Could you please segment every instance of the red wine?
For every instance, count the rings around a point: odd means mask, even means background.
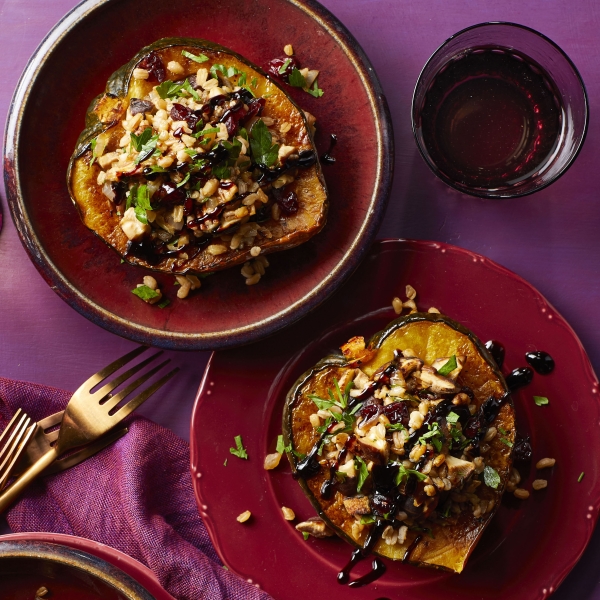
[[[490,189],[514,184],[535,172],[546,161],[556,148],[561,127],[562,108],[551,80],[541,67],[525,56],[511,50],[485,47],[472,49],[449,64],[437,74],[425,97],[421,117],[424,142],[431,157],[440,171],[455,182],[470,186]]]

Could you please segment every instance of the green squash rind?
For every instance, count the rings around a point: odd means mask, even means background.
[[[386,338],[398,329],[408,324],[425,321],[443,323],[465,336],[472,342],[480,354],[492,369],[505,391],[509,392],[505,379],[492,356],[475,334],[459,323],[442,314],[434,313],[421,313],[417,312],[396,319],[391,322],[383,329],[372,336],[367,343],[367,347],[376,349],[381,347]],[[299,391],[313,375],[329,367],[343,367],[348,366],[348,362],[340,352],[326,356],[313,367],[302,374],[296,381],[286,396],[282,421],[282,433],[285,446],[294,449],[293,442],[291,435],[292,427],[293,408]],[[353,546],[358,547],[356,541],[335,525],[325,513],[319,501],[309,488],[305,480],[299,477],[297,480],[306,495],[318,514],[335,533]],[[298,460],[292,451],[288,451],[287,456],[293,473],[296,473]],[[425,563],[415,562],[409,560],[408,564],[448,571],[445,567]],[[488,519],[488,524],[501,503],[497,502]],[[465,558],[465,564],[477,544],[472,544]],[[510,396],[508,402],[514,412],[514,405]],[[502,493],[506,485],[503,481]],[[512,449],[509,457],[512,461]],[[478,542],[484,530],[478,536]]]

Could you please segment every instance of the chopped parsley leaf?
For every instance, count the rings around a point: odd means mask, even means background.
[[[287,58],[278,70],[279,75],[283,75],[291,62],[291,58]]]
[[[365,525],[374,523],[376,520],[374,516],[372,515],[362,515],[360,519],[360,524]]]
[[[96,158],[95,150],[97,142],[97,138],[95,138],[91,140],[90,145],[92,152],[92,158],[90,162],[91,167],[94,163],[97,157]]]
[[[317,98],[323,96],[324,92],[323,90],[318,87],[318,84],[316,80],[313,85],[312,89],[306,89],[307,92],[313,96]]]
[[[242,440],[241,436],[236,436],[234,437],[236,448],[230,448],[230,453],[239,458],[247,460],[248,456],[247,452],[243,446]]]
[[[190,83],[188,79],[186,79],[182,85],[182,89],[189,93],[194,99],[196,102],[200,101],[200,97],[198,93],[194,90]]]
[[[454,354],[438,371],[439,375],[445,376],[449,374],[457,368],[457,362],[456,357]]]
[[[459,420],[459,415],[452,411],[451,410],[446,417],[447,422],[453,424],[457,423]]]
[[[438,453],[441,452],[442,447],[443,443],[443,434],[437,422],[428,425],[429,431],[422,436],[418,440],[420,444],[425,445],[429,442],[435,448]]]
[[[581,472],[577,481],[580,482],[581,482],[584,477],[585,473],[583,472]]]
[[[221,180],[225,179],[229,179],[231,176],[231,171],[229,166],[224,162],[212,168],[212,174],[217,178]]]
[[[308,532],[302,532],[303,537],[305,541],[308,540],[308,539],[310,535]]]
[[[428,476],[420,472],[412,469],[408,469],[401,464],[398,464],[399,469],[395,481],[396,485],[400,485],[408,480],[408,476],[412,475],[416,476],[422,482]]]
[[[195,55],[187,51],[183,50],[182,55],[195,62],[199,63],[203,63],[208,61],[209,60],[208,56],[204,55],[205,54]]]
[[[485,485],[493,489],[497,489],[500,482],[500,477],[497,471],[492,467],[488,465],[484,469],[483,474],[483,478]]]
[[[537,406],[549,405],[549,401],[547,397],[537,396],[533,396],[534,401]]]
[[[355,456],[355,461],[360,465],[357,487],[357,493],[361,492],[362,487],[369,475],[368,469],[366,463],[359,456]]]
[[[154,298],[159,296],[159,292],[156,291],[149,287],[145,285],[141,285],[141,286],[134,288],[132,291],[133,294],[146,301]]]
[[[286,452],[290,452],[292,449],[291,443],[289,446],[285,446],[283,438],[283,435],[279,435],[277,441],[276,452],[283,454]]]
[[[157,306],[162,309],[163,308],[164,308],[170,304],[170,301],[167,297],[157,304]]]
[[[177,84],[169,80],[166,80],[157,86],[156,85],[156,90],[159,95],[162,99],[173,99],[179,97],[183,84]]]
[[[176,187],[179,188],[183,186],[187,183],[190,178],[191,173],[188,171],[185,176],[180,183],[178,183]]]
[[[306,79],[298,69],[294,68],[290,74],[288,80],[289,85],[295,87],[304,88],[306,85]]]
[[[227,466],[227,461],[228,459],[226,458],[223,464],[223,466]]]
[[[255,76],[254,78],[252,78],[250,85],[252,88],[256,89],[258,85],[258,80]]]
[[[500,441],[504,444],[509,447],[513,447],[513,443],[505,437],[501,436],[499,436]]]
[[[252,128],[250,134],[250,146],[255,162],[259,164],[263,164],[268,167],[272,166],[278,159],[279,144],[272,145],[272,136],[270,132],[262,119],[258,119]]]

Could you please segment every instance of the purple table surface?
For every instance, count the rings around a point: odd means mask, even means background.
[[[595,156],[600,152],[600,122],[594,118],[600,108],[600,10],[596,0],[497,0],[493,2],[463,0],[324,0],[324,4],[348,27],[369,56],[384,86],[394,123],[396,148],[395,180],[390,203],[379,237],[402,237],[444,241],[476,251],[513,270],[536,286],[571,324],[585,346],[597,371],[600,366],[600,322],[598,318],[600,238]],[[448,36],[469,25],[490,20],[513,21],[537,29],[558,43],[578,66],[588,90],[592,117],[586,144],[574,165],[560,180],[547,189],[527,198],[494,202],[467,197],[447,188],[431,173],[417,151],[411,132],[410,107],[414,84],[427,58]],[[0,239],[0,372],[2,376],[38,382],[74,391],[88,376],[134,345],[90,323],[68,306],[47,286],[27,257],[8,214],[5,194],[1,195],[4,226]],[[26,62],[50,28],[76,4],[74,0],[0,0],[0,66],[0,119],[4,122],[13,91]],[[148,401],[141,412],[187,439],[192,405],[209,353],[167,353],[183,371],[162,394]],[[600,533],[597,529],[587,552],[554,597],[558,599],[600,599],[600,578],[595,559],[600,557]]]

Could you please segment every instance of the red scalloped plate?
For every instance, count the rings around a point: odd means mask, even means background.
[[[500,599],[529,600],[545,598],[553,593],[578,560],[589,541],[598,516],[600,504],[600,478],[595,464],[600,453],[600,409],[598,382],[584,350],[573,330],[535,288],[513,273],[483,257],[459,248],[435,242],[389,240],[376,243],[365,261],[337,293],[302,322],[252,347],[213,354],[198,393],[191,426],[191,466],[199,509],[221,558],[229,568],[281,600],[295,600],[309,589],[312,597],[358,600],[393,596],[409,600],[440,597],[450,600]],[[281,514],[282,505],[292,508],[300,520],[314,515],[314,510],[291,475],[287,461],[274,471],[263,470],[263,457],[273,450],[280,427],[285,394],[300,374],[353,335],[369,337],[396,316],[390,306],[393,296],[403,296],[406,283],[418,291],[417,304],[422,311],[432,306],[474,331],[482,340],[497,339],[506,347],[505,372],[526,364],[524,354],[534,349],[549,352],[557,363],[552,375],[535,375],[531,385],[514,393],[519,431],[531,435],[535,461],[547,456],[558,459],[555,468],[543,472],[549,486],[522,502],[507,494],[462,574],[458,576],[386,561],[388,570],[380,580],[362,589],[351,589],[337,585],[336,574],[349,558],[351,548],[338,538],[306,541]],[[241,435],[250,458],[246,462],[229,454],[235,435]],[[523,474],[522,486],[529,489],[537,475],[534,467]],[[253,519],[241,526],[234,517],[248,509]],[[550,398],[548,406],[535,406],[533,394]]]
[[[176,600],[162,588],[155,574],[147,567],[133,558],[107,545],[84,538],[69,535],[43,532],[29,532],[27,533],[17,533],[0,536],[0,542],[43,542],[60,545],[85,552],[115,566],[132,578],[157,600]],[[52,586],[49,587],[52,592]]]

